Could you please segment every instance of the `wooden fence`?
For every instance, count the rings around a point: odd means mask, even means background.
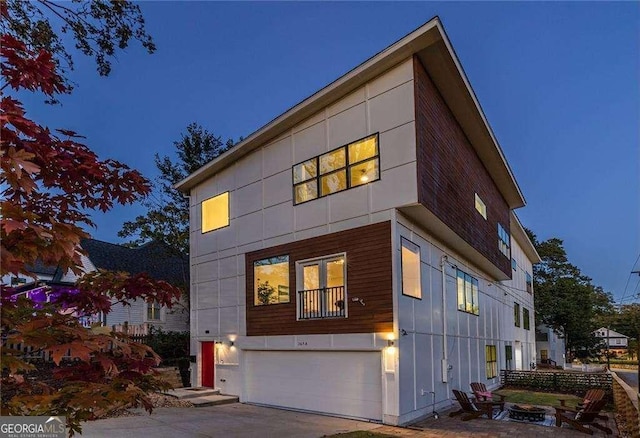
[[[112,332],[124,333],[128,334],[129,340],[131,342],[146,344],[150,336],[149,331],[149,327],[146,323],[141,325],[129,325],[126,321],[124,324],[118,325],[114,325],[110,328]],[[50,351],[39,349],[35,349],[31,346],[24,345],[21,343],[12,343],[6,344],[3,339],[3,348],[20,351],[22,352],[23,358],[29,361],[37,361],[52,362],[52,352]],[[71,352],[72,351],[68,350],[62,359],[72,359]],[[104,327],[106,333],[110,332],[108,328]]]
[[[577,372],[528,371],[501,370],[500,374],[501,384],[506,387],[521,388],[550,392],[554,392],[567,393],[579,395],[584,395],[588,389],[597,388],[605,389],[607,399],[612,402],[613,396],[612,377],[610,373],[604,372],[585,373]]]
[[[624,382],[614,372],[612,373],[613,381],[613,392],[615,411],[618,416],[617,424],[622,436],[635,437],[640,436],[640,418],[638,394],[634,389],[630,387]]]

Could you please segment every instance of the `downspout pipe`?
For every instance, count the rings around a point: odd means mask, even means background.
[[[442,300],[443,306],[442,310],[443,326],[443,347],[442,370],[442,382],[447,383],[447,399],[449,396],[448,370],[449,371],[447,340],[447,317],[446,294],[446,276],[445,267],[448,262],[448,255],[442,255],[440,264],[442,279]]]

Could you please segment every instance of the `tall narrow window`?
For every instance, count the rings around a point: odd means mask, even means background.
[[[497,377],[497,350],[495,345],[486,345],[485,349],[486,363],[486,375],[487,379],[491,379]]]
[[[498,242],[498,247],[501,253],[507,258],[511,258],[510,247],[510,237],[508,233],[502,225],[499,223],[497,224]]]
[[[476,192],[475,194],[475,207],[476,209],[486,221],[487,218],[487,212],[485,203],[482,200]]]
[[[512,361],[513,357],[512,346],[510,345],[506,345],[505,348],[505,356],[506,368],[510,370],[512,366]]]
[[[420,247],[412,242],[404,238],[401,238],[401,259],[402,281],[402,294],[416,298],[421,298],[421,272],[420,251]]]
[[[462,271],[457,268],[457,283],[458,305],[458,310],[476,315],[479,315],[479,304],[478,283],[477,279]]]
[[[229,191],[208,199],[202,202],[201,206],[202,212],[202,233],[204,233],[222,228],[229,225]]]
[[[520,327],[521,326],[520,315],[520,307],[519,303],[514,302],[514,323],[516,327]]]
[[[523,308],[523,328],[526,330],[530,330],[530,314],[528,309],[527,308]]]
[[[296,262],[298,313],[298,319],[311,319],[337,317],[346,317],[346,254],[339,254],[321,258]]]
[[[147,311],[146,320],[149,321],[157,321],[161,320],[161,306],[158,302],[155,301],[146,303],[146,307]]]
[[[289,255],[284,255],[265,259],[254,262],[254,305],[266,305],[284,303],[290,302],[289,285]]]
[[[531,294],[532,292],[532,276],[527,271],[526,274],[526,288],[527,292]]]

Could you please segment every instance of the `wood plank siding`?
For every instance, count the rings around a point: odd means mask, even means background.
[[[497,222],[509,233],[509,207],[496,185],[449,108],[435,86],[419,59],[414,56],[415,98],[417,154],[418,201],[500,270],[511,278],[510,260],[498,250]],[[487,206],[487,220],[475,209],[475,196],[476,192]]]
[[[391,224],[387,221],[290,243],[256,251],[246,254],[246,326],[248,336],[387,332],[393,329]],[[347,275],[346,288],[348,318],[331,318],[304,320],[297,321],[296,309],[297,303],[295,262],[333,254],[346,252]],[[290,303],[255,306],[254,301],[254,262],[265,258],[289,255]],[[361,298],[365,305],[350,300],[355,297]]]

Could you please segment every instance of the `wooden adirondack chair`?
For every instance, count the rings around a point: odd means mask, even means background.
[[[502,411],[504,410],[505,402],[505,395],[494,394],[490,391],[488,391],[485,384],[480,382],[472,382],[470,385],[476,400],[483,402],[487,402],[492,403],[493,407],[497,407]],[[499,397],[499,400],[495,399],[495,396]]]
[[[576,410],[583,409],[586,403],[590,401],[595,401],[603,399],[605,395],[605,391],[602,389],[589,389],[583,398],[583,400],[576,405]],[[559,399],[562,407],[566,407],[566,399]],[[598,418],[605,420],[609,418],[605,415],[598,414]]]
[[[461,414],[467,414],[462,417],[462,421],[467,421],[486,415],[489,419],[493,419],[493,408],[491,403],[479,402],[470,400],[467,394],[461,391],[453,390],[453,394],[460,405],[461,409],[455,412],[450,413],[449,416],[452,417]]]
[[[556,419],[555,424],[557,427],[561,427],[562,423],[567,423],[574,427],[578,431],[593,435],[594,431],[590,428],[596,428],[603,431],[608,434],[612,434],[612,430],[603,425],[596,423],[596,419],[600,418],[599,413],[606,403],[605,399],[589,401],[586,405],[581,409],[573,409],[565,407],[557,407],[555,414]]]

